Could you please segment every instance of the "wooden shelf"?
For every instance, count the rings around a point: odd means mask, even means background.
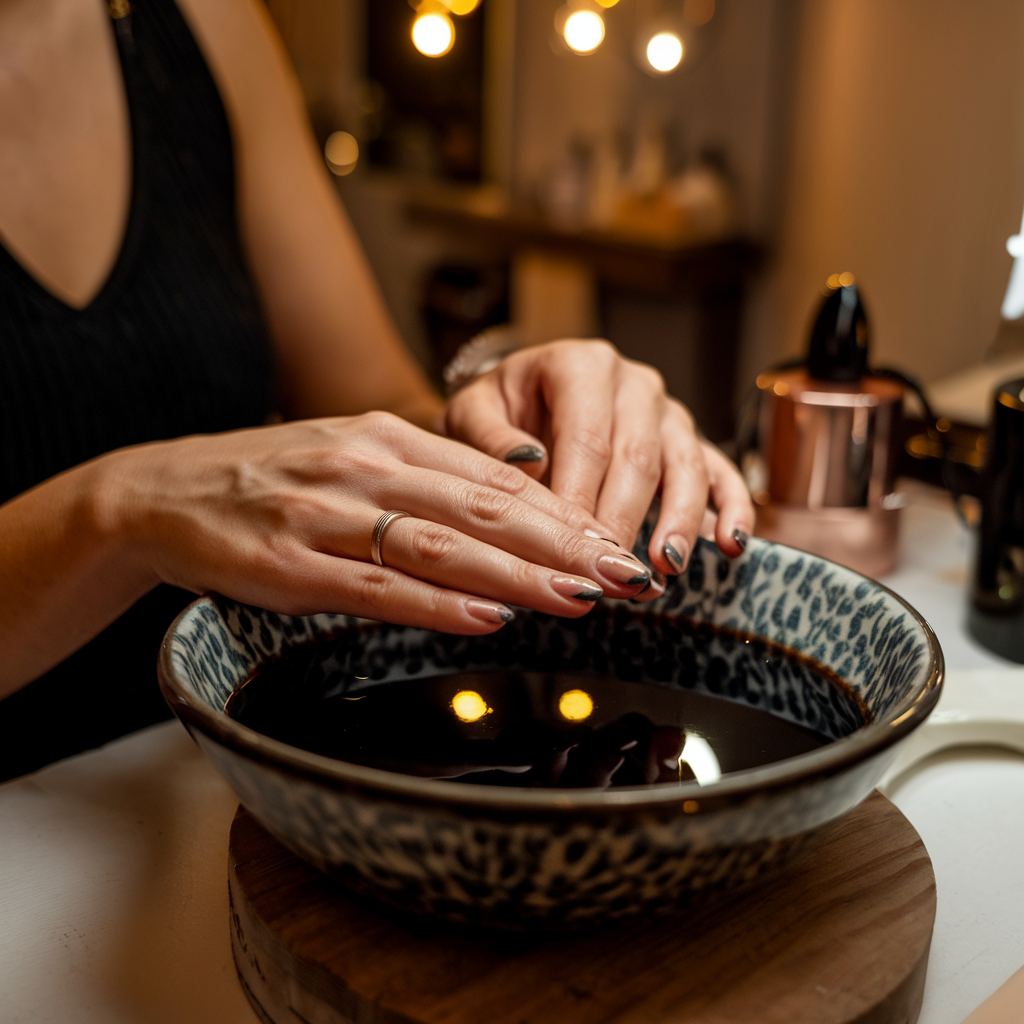
[[[664,244],[615,232],[557,225],[528,210],[512,208],[498,194],[485,189],[435,189],[415,193],[405,205],[410,220],[485,243],[504,252],[534,249],[571,258],[589,266],[600,284],[655,295],[666,295],[684,291],[698,294],[711,290],[741,288],[744,281],[762,266],[765,254],[762,247],[749,239],[739,237],[711,242],[684,244]]]

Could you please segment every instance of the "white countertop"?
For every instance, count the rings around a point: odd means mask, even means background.
[[[0,1020],[4,1024],[255,1024],[256,1020],[236,981],[228,940],[226,886],[227,834],[238,801],[177,723],[165,723],[0,787]],[[969,748],[935,754],[888,783],[886,791],[918,829],[932,857],[938,884],[938,910],[921,1024],[957,1024],[1024,964],[1024,756],[1007,750]],[[884,581],[920,609],[935,629],[946,654],[950,685],[938,710],[948,709],[946,724],[970,739],[970,723],[954,708],[983,692],[987,702],[1013,711],[1024,698],[1024,671],[984,652],[963,633],[962,622],[970,540],[940,493],[914,487],[905,515],[903,567]]]

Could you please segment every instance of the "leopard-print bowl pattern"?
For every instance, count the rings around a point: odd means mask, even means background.
[[[333,615],[287,617],[210,595],[191,604],[167,631],[159,671],[166,698],[254,816],[295,853],[346,884],[398,907],[469,923],[511,928],[563,928],[680,906],[705,893],[746,883],[789,860],[815,829],[849,811],[870,793],[907,735],[927,717],[941,689],[943,655],[922,618],[883,586],[815,556],[754,539],[740,558],[729,561],[711,543],[699,542],[686,573],[670,581],[665,595],[645,607],[604,600],[582,620],[563,620],[524,611],[492,637],[458,637]],[[508,668],[599,671],[659,686],[687,686],[762,709],[833,738],[819,750],[763,767],[724,775],[720,781],[610,790],[524,790],[409,777],[313,755],[256,733],[224,714],[225,700],[259,667],[291,645],[315,639],[333,643],[332,663],[306,683],[332,693],[447,672]],[[804,653],[839,674],[843,689],[788,664],[770,676],[753,669],[758,637]],[[726,628],[693,638],[678,620]],[[754,635],[753,645],[732,634]]]

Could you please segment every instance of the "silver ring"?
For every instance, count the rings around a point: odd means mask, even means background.
[[[370,544],[370,551],[373,562],[379,566],[384,567],[381,555],[381,546],[385,531],[392,521],[405,517],[410,517],[409,513],[396,510],[392,510],[383,513],[378,519],[372,532]]]

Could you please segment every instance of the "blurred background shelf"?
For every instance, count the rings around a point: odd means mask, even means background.
[[[478,247],[483,258],[477,269],[448,264],[434,269],[427,288],[426,310],[435,366],[443,366],[460,345],[486,326],[511,319],[530,344],[558,337],[607,336],[627,355],[659,366],[671,391],[686,402],[709,437],[719,441],[732,436],[743,306],[748,284],[764,264],[765,250],[754,241],[739,236],[710,242],[644,238],[637,233],[561,225],[533,211],[512,206],[496,189],[432,189],[413,190],[404,209],[411,223]],[[499,298],[500,279],[508,280],[507,299]]]

